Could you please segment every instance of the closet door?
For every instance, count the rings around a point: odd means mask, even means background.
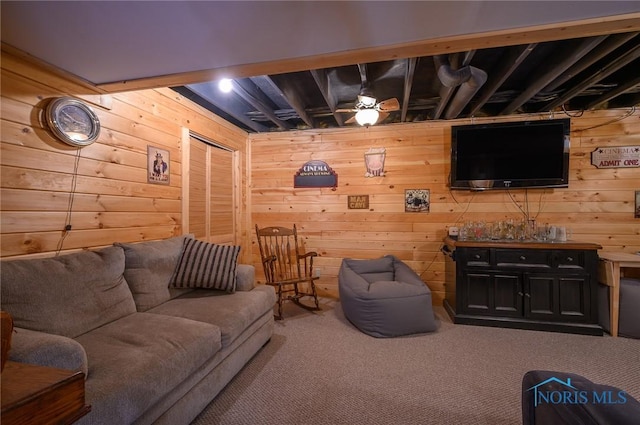
[[[189,166],[189,194],[188,199],[189,213],[189,233],[193,233],[197,239],[223,244],[235,244],[234,189],[234,152],[225,149],[205,142],[193,136],[190,139]]]
[[[209,168],[211,172],[209,180],[210,193],[208,198],[209,200],[209,210],[208,214],[210,226],[209,236],[210,242],[229,244],[234,244],[234,195],[233,152],[212,146],[209,146]]]

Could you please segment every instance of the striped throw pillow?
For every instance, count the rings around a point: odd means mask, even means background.
[[[235,292],[236,284],[236,274],[237,260],[240,250],[240,246],[220,245],[192,239],[185,239],[182,255],[171,280],[171,286],[175,288],[202,288],[223,290],[229,293]]]

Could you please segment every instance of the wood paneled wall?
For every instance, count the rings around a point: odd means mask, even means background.
[[[247,165],[247,134],[169,89],[135,91],[111,95],[103,95],[80,81],[52,72],[3,50],[2,54],[1,159],[1,257],[11,257],[25,255],[51,255],[59,249],[63,252],[109,245],[116,241],[131,242],[166,238],[183,233],[183,183],[188,176],[188,167],[182,167],[182,143],[191,131],[241,153],[238,169],[243,183],[236,208],[238,226],[236,241],[244,247],[242,261],[250,261],[249,217],[246,197]],[[50,99],[60,96],[73,96],[89,101],[100,120],[102,129],[98,142],[78,150],[55,139],[42,122],[42,112]],[[147,183],[146,165],[148,144],[170,151],[170,186]],[[67,235],[64,231],[73,192],[70,219],[72,229]],[[79,157],[75,174],[77,153]]]
[[[117,241],[130,242],[164,238],[183,233],[182,224],[185,213],[183,183],[188,179],[189,167],[182,163],[182,146],[190,131],[240,152],[239,170],[240,197],[234,206],[238,225],[237,242],[243,246],[241,262],[252,262],[261,273],[253,226],[297,224],[307,249],[318,251],[317,265],[321,271],[320,288],[325,295],[337,296],[337,273],[343,258],[375,258],[391,252],[407,262],[433,290],[435,304],[443,298],[443,258],[439,251],[448,226],[479,220],[491,221],[522,216],[516,203],[527,208],[538,221],[571,227],[573,239],[601,244],[605,250],[640,251],[640,220],[634,218],[634,190],[640,190],[640,168],[597,169],[590,164],[590,154],[596,147],[640,145],[640,124],[638,112],[627,117],[624,110],[590,112],[572,119],[570,188],[566,189],[520,190],[487,192],[449,191],[447,185],[449,169],[450,125],[469,124],[471,120],[443,121],[375,127],[249,135],[168,89],[146,90],[104,95],[81,82],[49,71],[3,50],[2,56],[1,155],[1,256],[52,255],[60,244],[69,206],[69,193],[75,183],[71,220],[72,229],[63,241],[62,251],[105,246]],[[41,123],[41,112],[50,98],[65,95],[77,96],[91,102],[103,125],[99,141],[81,150],[74,183],[76,150],[54,139]],[[324,159],[338,174],[338,188],[293,189],[293,175],[307,160]],[[146,183],[146,145],[158,146],[171,151],[171,186],[155,185]],[[430,213],[404,213],[405,189],[430,189],[431,198]],[[386,147],[385,177],[365,178],[364,152],[375,147]],[[347,206],[347,195],[369,195],[369,210],[350,210]],[[521,119],[511,116],[497,121]]]
[[[605,250],[640,251],[640,219],[634,219],[634,190],[640,190],[640,168],[597,169],[590,164],[590,154],[596,147],[640,145],[640,121],[638,112],[621,120],[629,110],[587,112],[572,120],[569,188],[478,192],[449,190],[447,186],[450,164],[450,126],[458,124],[470,124],[470,120],[443,121],[378,127],[250,135],[251,147],[251,187],[252,221],[262,227],[274,225],[290,226],[296,222],[307,249],[320,253],[315,265],[322,270],[319,285],[325,295],[337,296],[337,274],[343,258],[375,258],[387,254],[393,254],[406,261],[432,289],[435,303],[440,304],[444,295],[444,260],[440,249],[448,227],[470,221],[495,221],[509,218],[522,219],[521,207],[540,223],[548,223],[570,227],[574,240],[601,244]],[[293,175],[308,160],[324,160],[338,175],[338,188],[293,188]],[[405,189],[429,189],[431,202],[429,213],[404,213]],[[386,148],[385,177],[365,177],[364,154],[369,148]],[[369,195],[369,210],[347,209],[348,195]],[[508,117],[503,119],[475,119],[474,123],[526,119],[521,117]],[[548,119],[549,114],[538,116],[529,115],[527,119]],[[254,263],[259,264],[257,247],[253,246]]]

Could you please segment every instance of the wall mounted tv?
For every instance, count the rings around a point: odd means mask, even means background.
[[[452,126],[452,131],[450,188],[455,189],[477,190],[523,188],[568,187],[570,135],[570,119],[543,120]]]

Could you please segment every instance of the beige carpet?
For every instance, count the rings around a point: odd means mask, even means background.
[[[381,424],[458,424],[521,424],[521,379],[526,370],[539,369],[577,373],[593,381],[620,387],[640,401],[640,340],[482,327],[452,324],[442,308],[435,309],[441,326],[432,334],[390,339],[377,339],[359,332],[344,317],[339,302],[324,299],[321,312],[310,313],[290,303],[285,306],[285,321],[277,322],[273,338],[191,425],[234,424],[258,425],[263,424],[348,424],[352,425]]]

